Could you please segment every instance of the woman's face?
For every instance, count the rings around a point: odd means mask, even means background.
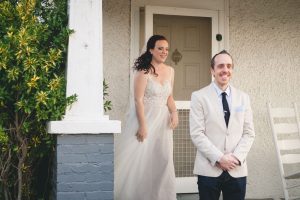
[[[156,40],[155,46],[152,50],[151,48],[150,51],[153,57],[152,56],[152,60],[158,63],[162,63],[166,61],[168,54],[169,49],[168,44],[169,43],[165,40],[158,40],[157,42]]]

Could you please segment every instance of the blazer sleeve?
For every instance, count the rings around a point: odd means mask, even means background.
[[[255,136],[255,134],[253,122],[253,118],[252,109],[251,109],[249,96],[245,94],[246,96],[246,107],[244,115],[243,131],[242,136],[240,140],[233,153],[234,156],[238,158],[242,165],[245,161],[248,153],[249,152],[254,140]]]
[[[223,156],[223,153],[214,145],[213,144],[206,135],[205,132],[205,117],[204,113],[203,106],[200,100],[197,96],[197,94],[193,93],[191,98],[190,117],[189,124],[190,122],[190,133],[192,141],[195,146],[199,152],[207,158],[213,166],[214,166],[219,159]]]

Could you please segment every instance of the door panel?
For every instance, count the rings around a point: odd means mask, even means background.
[[[169,41],[170,48],[169,52],[169,56],[166,63],[175,68],[174,96],[176,101],[189,101],[192,92],[201,88],[210,83],[211,79],[210,71],[211,45],[211,18],[199,17],[176,16],[164,15],[154,15],[153,23],[154,25],[153,29],[155,34],[161,34],[166,36]],[[176,49],[182,55],[182,59],[177,64],[172,60],[172,56]]]
[[[191,93],[207,85],[211,82],[210,68],[211,48],[211,22],[211,18],[163,15],[157,15],[155,14],[153,18],[153,28],[154,34],[163,34],[169,41],[169,55],[166,63],[174,68],[175,71],[174,94],[175,101],[190,101]],[[188,181],[190,176],[191,179],[193,190],[197,190],[193,173],[193,167],[196,154],[196,150],[190,139],[189,130],[189,109],[179,107],[179,124],[174,133],[174,160],[177,182]],[[182,58],[178,63],[175,63],[172,57],[176,49],[181,54]]]

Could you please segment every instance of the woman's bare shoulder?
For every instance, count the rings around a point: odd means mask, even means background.
[[[174,68],[172,66],[166,65],[165,65],[167,70],[171,73],[173,74],[174,72]]]
[[[138,70],[140,71],[136,71],[134,76],[139,79],[147,79],[149,75],[149,73],[147,73],[143,70]]]

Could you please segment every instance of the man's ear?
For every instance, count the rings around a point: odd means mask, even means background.
[[[214,73],[214,69],[212,68],[210,68],[211,75],[214,77],[215,77]]]

